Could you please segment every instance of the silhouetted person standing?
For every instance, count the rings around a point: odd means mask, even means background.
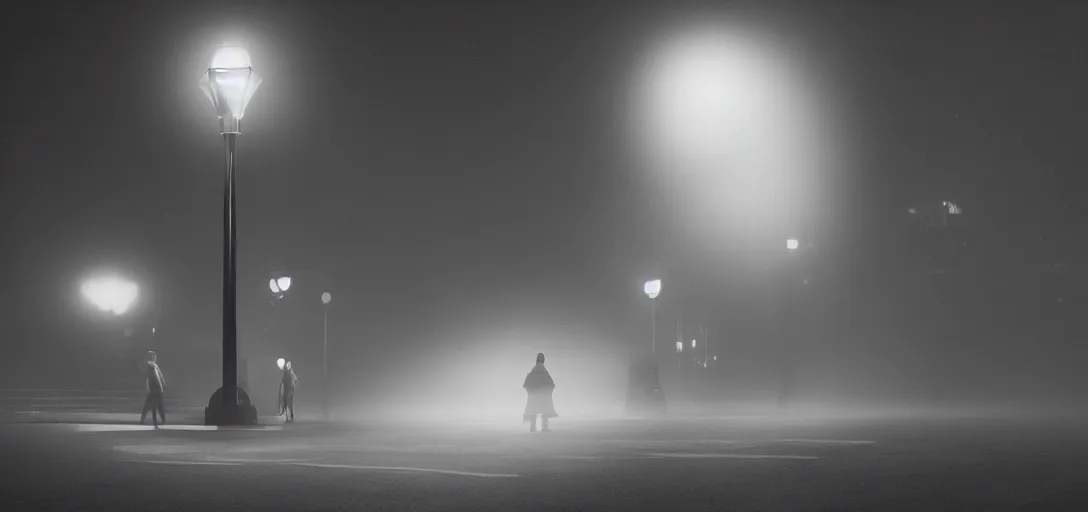
[[[548,427],[548,420],[558,416],[554,408],[552,394],[555,387],[555,383],[544,365],[545,357],[543,353],[537,355],[536,364],[527,375],[523,384],[528,394],[527,403],[524,414],[524,420],[530,422],[530,432],[536,432],[536,418],[538,414],[542,417],[542,431],[551,431]]]
[[[161,423],[165,423],[164,395],[163,395],[166,384],[166,380],[157,363],[157,354],[153,351],[149,351],[147,364],[146,381],[147,394],[141,416],[140,423],[144,424],[148,410],[152,412],[153,423],[156,427]]]
[[[293,401],[296,384],[298,379],[293,371],[291,361],[285,363],[281,380],[281,409],[280,414],[286,416],[286,422],[293,422],[294,418],[294,408]]]

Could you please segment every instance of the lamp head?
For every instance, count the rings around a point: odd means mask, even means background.
[[[221,123],[222,133],[240,133],[240,122],[249,103],[262,81],[252,68],[250,56],[245,49],[235,46],[223,46],[218,49],[207,72],[201,78],[200,86],[214,106]]]
[[[290,288],[291,284],[291,278],[286,276],[276,278],[276,282],[281,291],[286,292]]]
[[[647,281],[644,285],[644,291],[647,296],[651,299],[655,299],[659,295],[661,291],[661,280],[653,280]]]

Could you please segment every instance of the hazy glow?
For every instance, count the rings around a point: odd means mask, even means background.
[[[278,358],[276,362],[277,366],[280,370],[284,369],[285,365],[285,359],[283,358]]]
[[[322,303],[325,304],[329,304],[331,301],[331,294],[327,292],[324,292],[321,297]]]
[[[838,208],[834,198],[843,192],[834,181],[845,167],[844,141],[848,136],[837,120],[846,116],[833,100],[839,93],[821,73],[829,73],[801,39],[784,30],[776,34],[770,26],[735,20],[708,19],[680,24],[648,43],[632,79],[626,121],[639,169],[649,172],[645,178],[665,196],[666,192],[677,204],[668,204],[670,219],[691,242],[693,251],[708,250],[721,253],[756,254],[750,247],[777,245],[789,230],[806,223],[817,223]],[[732,266],[760,265],[760,257],[751,262],[731,257]],[[722,261],[733,254],[717,254]]]
[[[82,295],[88,302],[104,312],[111,312],[117,315],[121,315],[128,311],[137,298],[138,290],[136,284],[119,278],[108,277],[90,279],[84,282],[81,287]]]
[[[291,278],[285,276],[277,279],[276,282],[281,290],[285,292],[290,288],[291,284]]]
[[[789,250],[797,250],[799,247],[799,241],[796,239],[788,239],[786,242],[786,248]]]
[[[691,342],[692,348],[695,348],[697,346],[697,342],[696,339],[692,339],[692,344]]]
[[[662,286],[661,280],[653,280],[645,282],[644,287],[644,291],[647,296],[651,299],[655,299],[660,294]]]
[[[237,46],[223,46],[218,49],[214,55],[210,67],[214,69],[248,68],[252,66],[250,55],[245,49]]]
[[[676,344],[676,348],[678,353],[683,351],[683,343],[679,341],[677,341]]]
[[[270,290],[274,293],[280,293],[281,291],[276,281],[276,279],[270,279],[269,286]]]

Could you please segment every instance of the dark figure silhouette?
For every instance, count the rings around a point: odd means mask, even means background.
[[[144,424],[149,410],[151,411],[153,423],[156,427],[161,423],[165,423],[164,392],[166,384],[166,380],[157,364],[157,356],[155,352],[149,351],[148,356],[146,378],[146,384],[147,394],[141,416],[140,423]]]
[[[294,422],[294,406],[293,401],[296,384],[298,379],[293,371],[291,362],[287,361],[284,366],[280,386],[280,415],[285,416],[288,423]]]
[[[545,358],[543,353],[537,355],[536,364],[527,375],[523,384],[528,394],[527,403],[524,414],[524,420],[530,422],[530,432],[536,432],[536,418],[539,414],[542,418],[542,430],[546,432],[551,430],[548,427],[548,420],[558,416],[554,408],[552,394],[555,388],[555,384],[544,364]]]

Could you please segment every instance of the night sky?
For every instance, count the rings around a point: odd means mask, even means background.
[[[338,364],[383,377],[430,358],[473,356],[475,333],[572,341],[592,339],[600,353],[623,354],[646,337],[642,281],[657,274],[684,284],[685,307],[741,339],[762,337],[761,274],[740,263],[780,251],[783,236],[721,238],[710,252],[690,233],[680,235],[653,198],[656,189],[637,174],[621,138],[622,94],[640,48],[669,22],[703,10],[621,2],[376,2],[281,5],[275,2],[189,2],[171,7],[105,2],[42,3],[8,8],[0,24],[6,74],[0,146],[0,224],[4,233],[2,330],[4,357],[40,367],[61,350],[110,334],[117,326],[88,318],[74,294],[83,272],[111,266],[134,275],[146,300],[133,325],[157,325],[162,344],[218,348],[221,318],[223,149],[214,112],[196,86],[215,45],[228,41],[246,45],[264,82],[246,113],[238,158],[239,332],[243,353],[260,354],[271,321],[287,322],[280,345],[308,358],[298,339],[320,335],[320,292],[333,293],[329,338],[337,339]],[[734,16],[748,16],[807,49],[834,85],[849,162],[825,188],[835,190],[806,228],[826,249],[823,269],[836,284],[823,289],[821,302],[838,311],[824,337],[865,339],[836,346],[848,363],[867,369],[907,350],[891,325],[945,322],[986,325],[1000,308],[973,309],[958,319],[926,317],[900,266],[905,210],[915,205],[953,199],[968,212],[983,250],[970,265],[989,270],[991,286],[967,285],[961,302],[995,304],[995,280],[1011,304],[1039,288],[1018,277],[1029,264],[1083,263],[1086,206],[1080,195],[1085,156],[1079,141],[1088,79],[1084,37],[1088,9],[1073,2],[912,3],[910,8],[869,2],[730,3]],[[288,321],[269,314],[267,279],[276,268],[295,276],[294,316]],[[1029,336],[987,337],[976,330],[991,354],[1049,353],[1055,365],[1067,354]],[[563,351],[563,342],[511,342],[528,366],[540,347]],[[944,346],[920,357],[971,361]]]

